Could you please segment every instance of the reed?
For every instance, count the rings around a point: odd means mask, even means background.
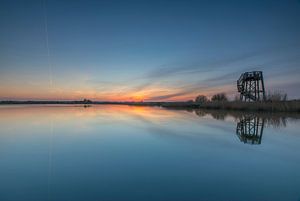
[[[289,101],[275,101],[257,102],[253,102],[231,101],[218,101],[202,103],[192,102],[194,103],[188,102],[167,102],[161,104],[163,105],[160,106],[167,107],[190,107],[194,108],[213,109],[230,110],[251,111],[259,111],[280,112],[300,112],[300,100],[293,100]]]

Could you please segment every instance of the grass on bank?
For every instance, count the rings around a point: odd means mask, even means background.
[[[294,100],[292,101],[276,101],[256,102],[252,102],[230,101],[219,101],[202,103],[194,102],[171,102],[161,103],[161,106],[166,107],[189,107],[194,108],[213,109],[230,110],[251,111],[256,111],[287,112],[300,112],[300,100]]]
[[[293,100],[287,101],[287,94],[277,91],[274,92],[269,92],[266,96],[266,101],[248,102],[239,101],[237,97],[234,101],[229,101],[225,93],[219,93],[212,96],[210,101],[206,96],[202,95],[197,96],[194,101],[189,101],[185,103],[165,103],[161,106],[168,107],[190,107],[208,109],[236,110],[246,111],[246,110],[250,111],[254,111],[287,112],[300,112],[300,100]]]

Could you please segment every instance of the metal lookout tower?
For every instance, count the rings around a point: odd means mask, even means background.
[[[265,89],[264,84],[263,75],[262,71],[255,71],[251,72],[247,72],[243,73],[237,81],[237,87],[238,91],[240,94],[240,100],[243,101],[265,101],[266,97],[265,96]]]

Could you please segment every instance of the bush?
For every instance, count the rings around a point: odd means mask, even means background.
[[[269,101],[286,101],[287,99],[287,94],[281,91],[272,91],[274,92],[269,91],[266,98],[268,102]]]
[[[88,99],[84,99],[83,102],[87,104],[92,103],[92,101]]]
[[[211,99],[213,102],[223,102],[228,101],[228,98],[227,98],[225,93],[219,93],[214,95],[213,95]]]
[[[202,95],[198,95],[195,100],[196,103],[201,103],[201,104],[209,102],[208,98],[206,96]]]
[[[235,95],[234,100],[235,101],[237,102],[240,101],[240,96],[239,95]]]

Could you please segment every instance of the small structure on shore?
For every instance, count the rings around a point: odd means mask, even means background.
[[[264,101],[266,100],[264,83],[262,71],[254,71],[250,72],[247,72],[243,73],[237,81],[237,87],[238,91],[240,94],[240,100],[243,101],[249,101],[247,102],[254,101]]]

